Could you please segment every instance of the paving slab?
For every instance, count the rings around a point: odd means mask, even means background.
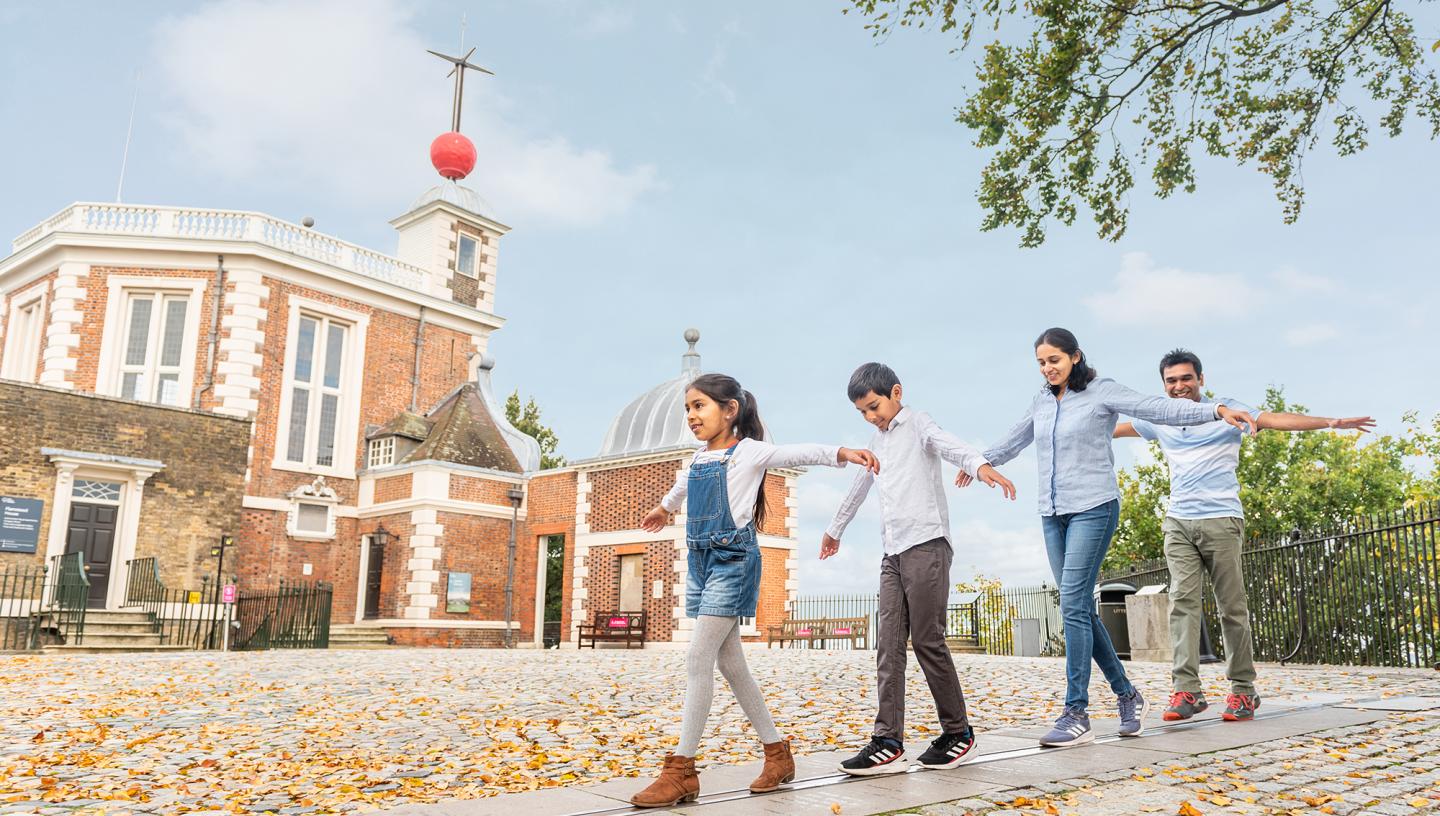
[[[1342,704],[1338,707],[1366,710],[1404,712],[1424,711],[1440,708],[1440,697],[1416,696],[1403,696],[1384,699],[1366,700]]]
[[[1154,764],[1170,760],[1181,754],[1179,750],[1168,751],[1137,747],[1119,747],[1113,743],[1052,749],[1034,754],[990,763],[967,765],[944,773],[963,778],[1000,784],[1007,788],[1028,786],[1058,780],[1092,776],[1096,774]]]
[[[562,814],[613,808],[623,804],[611,798],[593,793],[587,789],[569,788],[553,788],[519,794],[502,795],[481,799],[448,801],[432,804],[414,804],[386,810],[386,816],[520,816],[539,816],[543,814]]]
[[[1369,723],[1385,717],[1381,712],[1326,707],[1288,713],[1280,716],[1263,714],[1252,721],[1180,729],[1148,735],[1138,738],[1145,748],[1189,754],[1198,754],[1291,737],[1324,729]]]

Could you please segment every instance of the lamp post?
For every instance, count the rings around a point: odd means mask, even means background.
[[[511,487],[506,493],[512,505],[512,518],[507,549],[507,572],[505,590],[504,648],[513,648],[513,635],[512,631],[513,609],[514,572],[517,538],[518,510],[525,496],[523,489]]]

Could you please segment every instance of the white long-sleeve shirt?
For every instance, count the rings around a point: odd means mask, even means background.
[[[905,407],[892,419],[888,430],[877,431],[869,446],[879,459],[880,471],[878,476],[866,470],[858,474],[826,533],[839,540],[867,496],[872,483],[879,482],[882,513],[882,544],[885,555],[894,555],[914,546],[939,537],[950,538],[948,508],[940,473],[941,459],[957,466],[973,477],[987,462],[978,450],[940,428],[927,413]]]
[[[746,438],[738,443],[727,467],[726,480],[732,518],[738,528],[743,528],[753,520],[757,494],[768,468],[784,468],[817,465],[844,467],[846,463],[838,461],[839,447],[815,444],[774,445],[767,442]],[[689,465],[678,472],[675,484],[662,500],[661,507],[674,514],[684,508],[688,485]],[[692,459],[690,464],[719,462],[725,456],[725,449],[710,451],[701,448]]]

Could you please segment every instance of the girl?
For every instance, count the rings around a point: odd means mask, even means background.
[[[717,664],[763,744],[765,761],[759,777],[749,786],[752,792],[767,792],[794,778],[795,766],[787,743],[779,735],[745,659],[739,633],[739,618],[755,616],[762,567],[755,526],[764,519],[765,501],[763,485],[766,469],[814,465],[842,466],[854,462],[878,474],[878,462],[870,451],[818,445],[777,446],[767,443],[754,396],[728,375],[704,374],[690,383],[684,401],[690,430],[704,445],[661,502],[642,521],[643,529],[657,533],[684,502],[688,548],[686,615],[695,619],[687,660],[687,681],[680,739],[676,752],[666,757],[660,778],[630,800],[639,807],[667,807],[698,798],[700,784],[693,762],[713,698],[714,672]]]
[[[1122,736],[1140,736],[1148,704],[1129,681],[1095,609],[1091,593],[1117,525],[1119,504],[1111,441],[1118,413],[1167,425],[1192,425],[1219,419],[1241,428],[1255,426],[1250,414],[1215,403],[1141,395],[1107,378],[1098,379],[1072,333],[1062,328],[1048,328],[1035,342],[1036,359],[1046,383],[1021,421],[983,457],[995,467],[1011,460],[1038,438],[1039,506],[1048,559],[1059,590],[1066,646],[1067,688],[1064,711],[1052,730],[1039,740],[1041,745],[1060,746],[1093,741],[1087,710],[1091,660],[1098,664],[1118,698]],[[969,479],[956,478],[963,487]]]

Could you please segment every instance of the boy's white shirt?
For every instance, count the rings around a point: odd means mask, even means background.
[[[942,459],[976,478],[978,469],[988,463],[979,450],[940,428],[926,412],[903,407],[892,420],[888,430],[877,430],[869,448],[879,460],[879,476],[865,470],[858,474],[827,530],[828,535],[839,540],[865,500],[873,482],[879,480],[882,515],[882,542],[885,555],[895,555],[913,546],[941,537],[950,538],[948,507],[939,465]]]
[[[727,488],[732,518],[738,528],[745,528],[753,519],[757,493],[768,468],[784,468],[817,465],[844,467],[846,463],[838,462],[839,446],[812,444],[775,445],[755,439],[743,439],[737,445],[727,467]],[[688,486],[689,465],[678,471],[675,484],[662,500],[661,507],[674,514],[683,508]],[[725,456],[725,449],[713,451],[701,449],[693,457],[690,464],[718,462]]]

